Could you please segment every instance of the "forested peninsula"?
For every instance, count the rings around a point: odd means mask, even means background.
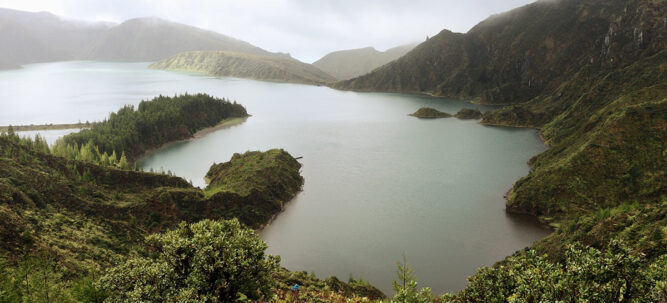
[[[95,160],[116,154],[124,153],[129,161],[134,161],[147,151],[161,146],[166,143],[191,138],[196,132],[205,128],[216,126],[225,119],[243,117],[248,117],[246,109],[241,105],[224,99],[220,99],[204,94],[186,95],[172,97],[160,96],[148,101],[142,101],[135,110],[134,106],[126,106],[99,123],[94,123],[91,128],[65,136],[54,147],[54,154],[71,158],[76,158],[76,153],[90,142],[98,149],[91,151],[93,155],[80,155],[78,156]]]

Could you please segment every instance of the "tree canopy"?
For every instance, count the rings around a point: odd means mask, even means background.
[[[205,94],[190,95],[186,94],[172,97],[159,96],[149,101],[142,101],[135,110],[134,106],[129,105],[112,114],[105,120],[79,132],[68,135],[59,140],[54,147],[55,155],[73,158],[77,157],[90,162],[100,162],[106,153],[107,161],[119,163],[118,159],[109,155],[124,152],[129,161],[133,161],[147,150],[158,147],[168,142],[190,138],[195,132],[204,128],[214,126],[224,119],[236,117],[244,117],[248,114],[243,106],[225,99],[221,99]]]

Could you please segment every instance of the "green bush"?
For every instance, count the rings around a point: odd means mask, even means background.
[[[607,250],[603,252],[593,248],[585,248],[577,244],[568,246],[564,262],[553,263],[533,250],[508,258],[504,263],[492,268],[482,268],[469,279],[470,285],[456,296],[450,295],[443,297],[444,302],[514,302],[518,303],[531,302],[664,302],[667,283],[667,259],[664,255],[656,261],[647,266],[642,256],[635,253],[618,241],[614,240],[609,243]]]
[[[266,245],[251,229],[241,226],[237,219],[226,221],[217,221],[205,220],[189,225],[182,223],[176,230],[150,236],[146,239],[156,252],[153,257],[133,257],[123,264],[110,270],[99,282],[99,287],[110,295],[106,302],[231,302],[240,298],[257,299],[271,297],[276,282],[271,278],[279,266],[279,258],[265,254]]]

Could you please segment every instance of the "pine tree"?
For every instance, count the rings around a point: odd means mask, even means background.
[[[434,297],[429,287],[417,289],[417,282],[415,277],[413,274],[413,270],[408,263],[405,253],[403,256],[403,262],[397,262],[397,272],[399,281],[393,280],[393,288],[395,292],[392,302],[401,303],[427,303],[433,301]]]
[[[126,157],[125,152],[123,152],[119,161],[118,166],[120,168],[124,170],[130,170],[132,167],[128,161]]]

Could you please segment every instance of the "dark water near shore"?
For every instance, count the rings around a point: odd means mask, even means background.
[[[241,102],[253,116],[243,123],[191,141],[173,144],[150,154],[139,163],[145,169],[167,170],[192,181],[195,186],[205,187],[203,177],[212,163],[227,161],[234,152],[283,148],[295,156],[302,156],[304,189],[260,235],[270,246],[269,253],[281,255],[283,266],[293,270],[306,270],[322,277],[336,275],[344,281],[351,276],[369,281],[389,294],[396,263],[405,252],[422,286],[430,286],[437,293],[461,289],[476,268],[489,265],[545,236],[549,231],[530,219],[505,214],[503,195],[517,179],[528,172],[527,159],[545,149],[534,130],[491,127],[456,119],[421,120],[406,115],[423,106],[430,106],[452,114],[462,108],[487,108],[460,101],[398,94],[342,92],[323,87],[207,77],[190,74],[147,70],[144,63],[63,62],[29,65],[24,70],[0,71],[0,125],[15,124],[67,123],[101,120],[124,104],[134,104],[159,94],[192,93],[203,92]]]

